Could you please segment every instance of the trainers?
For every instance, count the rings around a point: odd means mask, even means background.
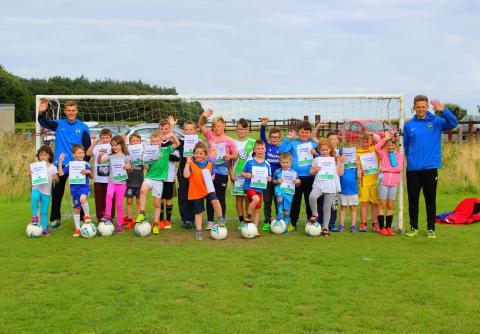
[[[49,225],[48,228],[52,230],[55,230],[61,227],[62,226],[61,221],[60,219],[56,219],[54,223]]]
[[[270,224],[268,223],[264,223],[262,229],[264,231],[269,231],[270,229]]]
[[[365,232],[367,231],[367,227],[365,223],[362,223],[360,227],[360,232]]]
[[[284,232],[283,233],[283,234],[288,235],[289,233],[289,231],[287,227]]]
[[[346,227],[342,224],[340,224],[338,228],[338,232],[344,232],[345,228]]]
[[[124,231],[121,224],[118,224],[117,227],[116,232],[119,233],[123,233]]]
[[[89,216],[84,216],[84,222],[87,223],[91,223],[92,221],[91,222],[91,217]]]
[[[410,232],[406,233],[405,235],[409,237],[417,237],[418,235],[418,230],[413,228],[411,228]]]
[[[372,223],[372,232],[374,233],[378,233],[379,231],[378,225],[374,223],[373,225]]]
[[[125,228],[128,230],[134,227],[136,223],[136,221],[132,218],[128,218],[128,220],[126,222]]]
[[[51,235],[48,230],[49,229],[44,229],[42,232],[43,235],[46,236],[50,236]]]
[[[135,220],[137,224],[138,223],[142,222],[146,219],[145,218],[144,214],[140,213]]]
[[[389,236],[394,236],[396,235],[391,227],[386,229]]]
[[[213,228],[214,224],[215,223],[211,221],[210,220],[207,224],[206,230],[211,230]]]
[[[200,241],[203,240],[203,232],[201,231],[196,231],[195,234],[195,239]]]
[[[289,231],[287,232],[295,232],[297,231],[297,227],[292,225],[289,225],[287,230]]]
[[[122,223],[122,225],[127,225],[130,221],[132,219],[127,216],[123,216]]]
[[[193,229],[195,227],[194,222],[190,221],[186,221],[186,229]]]
[[[356,225],[352,225],[351,228],[351,232],[354,233],[358,231],[358,229]]]
[[[435,239],[436,237],[435,232],[432,230],[428,230],[427,233],[427,238],[431,239]]]
[[[338,227],[337,229],[336,225],[332,224],[334,225],[330,225],[329,228],[329,230],[332,232],[338,232]]]
[[[80,235],[80,229],[75,229],[74,232],[73,237],[79,237]]]
[[[328,229],[324,229],[322,233],[323,236],[326,237],[330,236],[329,230]]]
[[[378,234],[385,236],[389,236],[389,234],[387,228],[383,228],[379,230]]]
[[[218,225],[221,227],[225,227],[226,223],[225,218],[223,217],[219,217],[218,220]]]
[[[186,226],[188,226],[186,221],[182,221],[181,229],[188,229],[188,227]]]
[[[248,217],[245,217],[244,219],[244,223],[252,223],[252,219]]]
[[[153,225],[152,223],[152,234],[156,235],[157,233],[158,235],[160,230],[158,224],[154,223]]]
[[[167,220],[165,220],[164,222],[163,220],[164,226],[165,229],[170,229],[172,228],[172,224],[171,221]]]
[[[284,216],[280,213],[279,212],[276,216],[276,220],[281,220],[283,217]]]
[[[309,224],[312,224],[316,222],[318,218],[317,216],[312,216],[308,221]]]
[[[31,223],[34,224],[38,224],[39,221],[38,216],[32,216],[32,220]]]

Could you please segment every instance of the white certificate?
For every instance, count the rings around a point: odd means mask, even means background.
[[[204,169],[202,170],[202,174],[207,190],[208,193],[212,193],[215,192],[215,188],[214,187],[211,173],[209,169]]]
[[[40,162],[31,163],[30,165],[31,175],[32,185],[36,185],[47,184],[48,182],[48,178],[47,165],[45,161]]]
[[[234,195],[236,194],[243,195],[244,193],[244,187],[245,179],[241,174],[237,174],[236,177],[236,179],[234,183],[234,187],[233,191]]]
[[[378,172],[378,165],[375,153],[368,153],[360,156],[360,160],[364,173],[364,175],[377,174]]]
[[[283,171],[282,169],[282,178],[283,182],[281,183],[280,188],[284,193],[290,194],[294,194],[295,192],[295,186],[294,181],[295,181],[297,177],[297,173],[294,171]]]
[[[136,144],[134,145],[129,145],[128,148],[130,159],[132,166],[138,166],[143,164],[143,156],[142,158],[143,150],[143,144]]]
[[[297,147],[298,166],[304,166],[311,165],[311,164],[313,160],[313,156],[311,152],[312,147],[313,149],[311,142],[306,142],[308,143],[299,144]]]
[[[320,170],[317,175],[320,180],[333,180],[335,176],[336,172],[335,158],[333,157],[319,157],[315,159],[317,159]]]
[[[143,157],[143,163],[146,164],[150,164],[155,161],[159,159],[160,155],[159,156],[160,150],[160,146],[158,145],[146,145],[144,146]]]
[[[112,172],[112,178],[114,182],[125,181],[128,177],[127,172],[124,167],[125,163],[125,159],[123,158],[114,158],[110,157],[110,161]]]
[[[219,164],[223,163],[224,161],[224,157],[226,154],[226,147],[225,143],[219,143],[216,148],[216,163]]]
[[[184,151],[183,155],[184,157],[189,156],[193,156],[193,151],[195,146],[198,142],[199,140],[198,135],[185,135],[184,138]]]
[[[68,165],[69,167],[69,180],[70,184],[86,184],[86,177],[85,175],[81,173],[81,171],[86,169],[86,165],[85,161],[70,161]]]
[[[354,147],[350,147],[348,148],[344,148],[342,149],[342,153],[345,157],[346,158],[345,161],[344,166],[346,169],[350,169],[358,167],[357,166],[355,162],[356,162],[356,148]]]
[[[261,189],[265,189],[267,188],[268,176],[268,167],[252,166],[252,177],[250,185],[252,187]]]

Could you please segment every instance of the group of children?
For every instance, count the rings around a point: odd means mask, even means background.
[[[368,207],[371,206],[372,230],[386,236],[395,235],[392,229],[393,205],[403,166],[403,157],[396,149],[398,137],[387,131],[383,140],[364,133],[359,138],[359,148],[351,147],[338,148],[339,136],[338,132],[330,132],[326,138],[319,139],[308,122],[301,122],[295,130],[290,130],[282,141],[280,129],[270,128],[267,139],[266,127],[269,118],[262,118],[259,140],[249,137],[249,123],[242,118],[236,123],[237,140],[226,136],[226,124],[222,117],[213,118],[210,130],[205,124],[214,111],[208,109],[200,117],[198,127],[206,139],[206,143],[199,140],[196,123],[185,121],[183,125],[184,139],[180,140],[173,134],[177,122],[171,117],[160,121],[158,130],[152,132],[149,145],[136,133],[130,135],[128,148],[122,136],[112,136],[110,130],[103,129],[87,151],[80,145],[74,145],[71,150],[75,160],[62,167],[64,154],[60,155],[57,168],[53,163],[53,153],[49,146],[42,146],[37,153],[37,160],[46,164],[49,180],[39,185],[32,182],[32,223],[38,223],[39,210],[44,235],[49,235],[47,224],[48,205],[52,183],[57,181],[59,175],[69,174],[75,226],[74,237],[80,234],[80,209],[84,214],[84,222],[91,222],[88,201],[90,190],[89,179],[93,177],[97,221],[110,221],[116,216],[116,231],[120,233],[145,220],[146,197],[150,190],[154,199],[152,233],[158,234],[160,230],[171,228],[175,176],[178,182],[178,203],[183,229],[195,228],[195,239],[202,240],[202,220],[206,200],[207,220],[206,230],[213,228],[215,214],[219,225],[225,225],[227,183],[230,179],[239,222],[259,225],[262,202],[265,221],[261,229],[269,231],[272,218],[285,221],[288,227],[285,233],[296,231],[302,197],[305,201],[309,224],[321,223],[324,237],[331,231],[344,231],[347,208],[351,215],[351,232],[357,232],[356,208],[360,200],[360,231],[366,232]],[[335,225],[338,193],[341,206],[339,225]],[[85,155],[94,157],[94,169],[84,160]],[[136,219],[133,218],[133,201],[136,197]],[[272,201],[277,215],[272,216]],[[124,217],[124,197],[127,209]]]

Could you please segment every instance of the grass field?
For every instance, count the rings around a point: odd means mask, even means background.
[[[437,225],[438,239],[429,241],[423,235],[417,239],[381,237],[372,233],[337,233],[329,238],[308,238],[302,233],[279,236],[267,234],[256,240],[242,240],[232,223],[228,239],[223,241],[194,241],[193,231],[180,231],[177,224],[174,230],[145,238],[135,237],[131,231],[108,238],[75,239],[71,236],[73,223],[70,219],[49,238],[28,239],[23,231],[30,218],[28,200],[0,203],[0,248],[2,288],[0,294],[0,333],[310,333],[413,333],[477,333],[480,323],[480,260],[478,254],[480,247],[480,224],[460,227]],[[439,212],[452,209],[460,198],[479,195],[475,193],[449,194],[439,191]],[[231,201],[227,212],[234,213]],[[69,206],[64,200],[66,212]]]

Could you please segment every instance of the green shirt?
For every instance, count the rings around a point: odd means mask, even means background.
[[[149,167],[146,174],[145,179],[160,181],[165,181],[168,177],[169,158],[170,154],[174,151],[173,145],[165,147],[160,147],[159,159],[152,163]]]

